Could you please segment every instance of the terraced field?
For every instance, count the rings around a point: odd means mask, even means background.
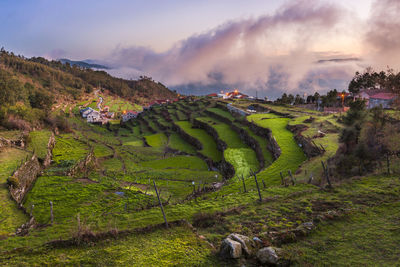
[[[215,129],[218,134],[219,139],[220,139],[228,146],[224,151],[224,157],[226,161],[232,164],[235,170],[235,174],[241,177],[242,175],[246,177],[250,174],[251,170],[258,171],[259,167],[259,163],[256,156],[255,151],[242,142],[239,136],[230,126],[215,119],[201,117],[196,119],[208,124]]]
[[[191,123],[187,121],[181,121],[175,123],[184,131],[188,134],[199,140],[202,145],[202,150],[200,150],[200,154],[201,153],[205,156],[210,158],[214,161],[217,162],[221,160],[222,158],[222,153],[217,148],[217,146],[214,140],[205,130],[201,129],[193,128]]]
[[[275,161],[265,170],[259,173],[259,177],[270,183],[277,184],[280,182],[280,172],[283,172],[286,176],[288,171],[291,170],[293,174],[306,159],[303,151],[295,141],[292,134],[286,127],[290,119],[286,118],[271,118],[269,114],[256,114],[248,117],[249,121],[253,122],[262,127],[270,129],[279,146],[281,150],[281,154],[279,158]]]
[[[34,150],[43,156],[50,131],[32,132],[28,141],[28,151],[9,147],[0,149],[0,201],[3,211],[0,215],[0,261],[12,266],[41,264],[60,265],[128,265],[149,266],[162,264],[168,266],[242,266],[243,261],[226,261],[218,257],[217,250],[222,239],[234,232],[262,239],[265,243],[283,247],[284,257],[299,265],[327,263],[346,263],[346,256],[350,256],[367,265],[372,259],[361,252],[365,249],[382,265],[396,263],[397,257],[394,248],[399,243],[393,230],[397,227],[396,214],[391,214],[388,207],[396,208],[400,183],[397,177],[370,177],[352,180],[336,186],[333,190],[323,190],[318,186],[306,183],[309,172],[313,172],[317,182],[321,178],[320,161],[326,160],[335,153],[340,125],[334,117],[287,107],[278,107],[279,112],[291,112],[292,118],[273,113],[255,114],[245,118],[260,127],[270,130],[281,150],[280,155],[275,161],[269,149],[269,140],[242,118],[237,118],[210,100],[201,99],[194,103],[184,101],[147,111],[143,118],[110,127],[88,124],[76,116],[67,117],[73,132],[57,134],[52,164],[44,171],[24,200],[23,205],[28,211],[34,205],[33,214],[40,227],[32,229],[27,236],[12,236],[13,231],[28,219],[9,198],[6,180],[15,168]],[[301,134],[325,148],[325,153],[307,160],[302,148],[295,142],[294,135],[286,126],[306,125]],[[293,238],[296,228],[319,217],[321,227],[315,234],[293,243],[281,243],[280,236],[271,238],[271,233],[284,233]],[[256,141],[266,162],[262,170],[254,151],[244,140],[244,132]],[[177,126],[186,134],[201,144],[202,150],[184,140],[176,127],[163,116],[165,107]],[[227,180],[219,169],[223,158],[234,166],[235,176]],[[383,259],[373,252],[373,233],[377,233],[384,241],[376,243],[379,249],[387,251],[388,259]],[[296,178],[296,184],[286,187],[281,185],[280,171],[287,177],[290,169]],[[163,229],[164,219],[161,212],[154,184],[155,182],[170,228]],[[218,135],[219,150],[215,140],[194,119],[211,127]],[[351,216],[346,222],[328,221],[330,217],[346,216],[351,211]],[[261,202],[254,177],[249,175],[250,169],[257,171]],[[52,247],[53,241],[58,245],[61,239],[72,243],[69,247]],[[92,150],[95,158],[82,167],[82,162]],[[54,221],[51,225],[50,200],[53,204]],[[360,238],[363,227],[372,229]],[[88,234],[89,241],[82,240],[82,233]],[[70,169],[83,167],[69,176]],[[189,227],[179,220],[187,220],[194,228]],[[386,227],[371,227],[370,221],[377,224]],[[232,126],[242,129],[239,136]],[[345,233],[349,227],[354,230],[354,234]],[[225,151],[220,151],[221,143],[226,144]],[[317,136],[319,131],[325,132],[325,136]],[[94,232],[98,239],[89,239]],[[335,259],[335,250],[341,251]],[[12,133],[0,133],[11,137]],[[377,206],[365,212],[372,205]],[[244,109],[247,104],[240,102]],[[331,259],[323,259],[327,254]],[[256,262],[246,262],[250,266]],[[238,179],[243,174],[244,180]]]

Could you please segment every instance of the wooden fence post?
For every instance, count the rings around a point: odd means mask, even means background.
[[[262,181],[264,189],[266,188],[266,185],[264,180],[262,178]]]
[[[244,191],[245,194],[247,192],[245,182],[243,175],[242,176],[242,179]]]
[[[163,215],[166,227],[167,228],[168,228],[168,224],[164,210],[162,204],[162,202],[161,202],[159,194],[154,180],[153,181],[154,186],[155,190],[155,191],[157,195],[158,200],[160,207],[161,210]]]
[[[310,185],[313,180],[313,174],[311,171],[310,176],[310,177],[308,181],[308,185],[309,183]]]
[[[31,217],[33,217],[33,213],[34,205],[34,204],[31,205],[30,216]]]
[[[387,166],[387,175],[390,175],[390,159],[389,154],[388,152],[386,156]]]
[[[52,201],[48,202],[50,203],[50,209],[51,221],[52,226],[54,221],[53,206],[53,202]]]
[[[256,185],[258,192],[259,197],[259,201],[262,202],[262,198],[258,182],[256,174],[251,170],[250,170],[255,179]]]
[[[328,183],[328,185],[331,189],[332,187],[330,180],[329,175],[328,165],[326,163],[326,167],[323,161],[321,161],[321,162],[325,176],[326,179]]]
[[[295,184],[295,180],[292,174],[291,170],[288,170],[288,172],[291,178],[292,183],[293,187]]]
[[[282,172],[280,172],[281,181],[281,185],[284,185],[284,178]]]

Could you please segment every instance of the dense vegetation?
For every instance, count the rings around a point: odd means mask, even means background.
[[[46,125],[58,126],[64,129],[64,118],[55,114],[50,114],[54,103],[58,106],[68,103],[69,99],[79,100],[84,98],[96,88],[100,88],[112,95],[121,97],[136,104],[145,105],[155,99],[170,99],[175,98],[176,94],[167,89],[164,85],[154,82],[151,78],[143,77],[139,80],[126,80],[113,77],[103,71],[95,71],[89,68],[83,68],[75,65],[63,64],[59,61],[49,61],[43,58],[34,58],[28,59],[14,54],[1,49],[0,55],[0,125],[9,129],[21,129],[28,130]],[[111,111],[117,111],[111,102]],[[138,109],[132,106],[126,106],[130,109]]]

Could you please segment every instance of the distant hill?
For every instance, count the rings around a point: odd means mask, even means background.
[[[110,69],[107,66],[94,63],[91,62],[91,60],[83,61],[75,61],[68,59],[63,58],[57,60],[64,64],[68,63],[69,64],[72,66],[76,65],[77,66],[84,68],[99,69]]]
[[[74,103],[91,93],[94,88],[100,88],[107,91],[112,95],[118,96],[138,105],[144,105],[158,99],[172,99],[177,97],[176,93],[170,90],[162,84],[154,81],[149,77],[142,77],[138,80],[127,80],[114,77],[104,71],[96,70],[78,65],[64,64],[60,61],[50,61],[40,57],[26,58],[22,56],[17,56],[2,49],[0,52],[0,126],[4,126],[8,128],[34,128],[39,125],[48,118],[54,104],[65,103]]]

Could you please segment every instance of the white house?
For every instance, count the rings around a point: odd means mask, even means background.
[[[102,120],[100,112],[94,110],[88,114],[87,117],[87,122],[89,123],[93,123],[102,122]]]
[[[86,108],[82,110],[81,109],[81,113],[83,118],[87,118],[88,115],[94,111],[94,109],[93,109],[89,107],[90,108]]]

